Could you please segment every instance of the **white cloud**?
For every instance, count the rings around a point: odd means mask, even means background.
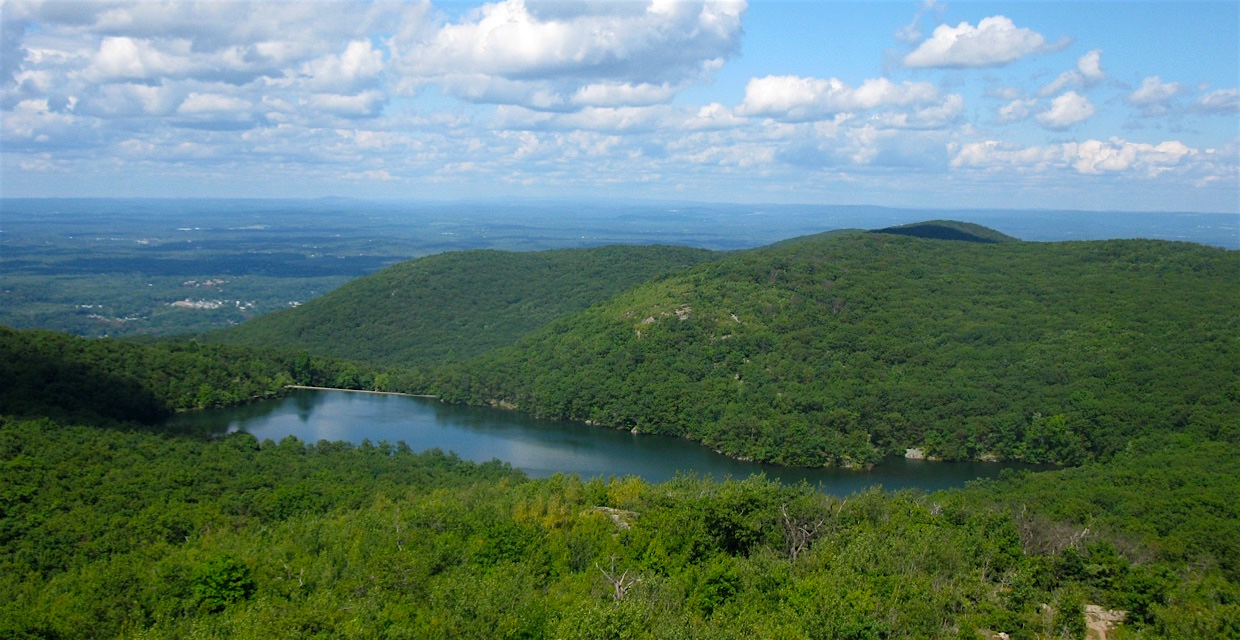
[[[51,111],[47,100],[22,100],[6,116],[0,124],[6,138],[19,138],[36,141],[47,141],[49,134],[57,130],[64,130],[74,123],[74,116]]]
[[[382,109],[387,100],[386,95],[378,91],[367,91],[356,95],[348,94],[316,93],[303,100],[303,104],[307,105],[317,110],[348,118],[376,116]]]
[[[78,111],[84,114],[104,118],[126,118],[145,115],[150,116],[166,116],[174,113],[187,94],[186,90],[162,85],[153,85],[134,83],[113,83],[99,86],[84,98]]]
[[[1128,142],[1117,138],[1108,141],[1090,140],[1080,143],[1070,143],[1065,145],[1065,152],[1070,156],[1074,157],[1073,166],[1078,172],[1085,174],[1098,174],[1106,172],[1121,172],[1136,168],[1143,170],[1149,175],[1156,175],[1170,169],[1195,152],[1180,141],[1168,141],[1155,145]]]
[[[1062,148],[1052,146],[1034,147],[1023,147],[994,140],[963,144],[957,149],[951,161],[951,166],[957,168],[970,168],[993,169],[1009,167],[1045,169],[1061,160],[1063,155]]]
[[[690,132],[716,130],[734,130],[747,125],[748,121],[735,115],[733,111],[718,102],[695,109],[660,105],[625,107],[588,107],[572,112],[550,112],[503,104],[496,109],[496,116],[490,125],[497,131],[583,131],[609,133],[642,133],[659,131],[671,136],[681,135]]]
[[[1078,70],[1087,81],[1093,83],[1105,79],[1106,75],[1102,69],[1100,63],[1101,50],[1095,49],[1088,52],[1079,58],[1077,65]]]
[[[1194,110],[1206,113],[1233,114],[1240,112],[1240,89],[1234,88],[1216,90],[1201,96],[1193,105]]]
[[[1126,174],[1130,176],[1152,178],[1169,172],[1216,171],[1228,171],[1226,167],[1218,167],[1209,162],[1199,163],[1195,162],[1209,154],[1190,147],[1179,141],[1165,141],[1158,144],[1136,143],[1113,137],[1105,141],[1094,139],[1053,145],[1022,147],[991,140],[966,144],[960,147],[950,162],[953,167],[959,168],[1031,170],[1035,171],[1070,170],[1083,175]]]
[[[1107,78],[1097,49],[1079,56],[1074,66],[1040,90],[1028,77],[987,71],[985,112],[938,82],[782,75],[765,67],[744,85],[687,88],[710,83],[717,70],[740,52],[745,3],[663,0],[503,0],[474,9],[429,2],[3,2],[0,140],[13,184],[23,185],[23,171],[64,171],[93,177],[94,186],[105,172],[178,176],[184,185],[210,175],[257,184],[259,175],[312,190],[390,181],[388,194],[408,193],[433,181],[475,194],[480,187],[531,184],[547,193],[559,186],[654,183],[692,186],[703,194],[804,188],[860,180],[870,188],[946,190],[952,170],[970,176],[1009,171],[1024,176],[1041,168],[1096,185],[1095,177],[1182,174],[1184,184],[1212,184],[1219,193],[1236,183],[1235,143],[1208,150],[1203,141],[1240,110],[1240,92],[1157,81],[1125,97],[1137,107],[1171,105],[1202,115],[1190,151],[1165,143],[1142,146],[1097,135],[1086,90]],[[909,66],[994,67],[1061,46],[1001,16],[921,34],[916,21],[903,31]],[[966,144],[984,138],[1038,139],[1047,135],[1037,125],[1072,132],[1073,124],[1104,141],[1024,147],[997,142]],[[929,21],[942,7],[931,0],[918,11]]]
[[[908,67],[983,67],[1002,66],[1028,55],[1056,50],[1067,45],[1066,39],[1056,43],[1048,43],[1042,35],[1029,29],[1018,27],[1004,15],[983,18],[976,27],[964,21],[955,27],[944,25],[937,26],[932,36],[903,58],[903,64]]]
[[[1053,81],[1039,90],[1039,95],[1045,97],[1055,94],[1068,87],[1090,87],[1106,78],[1105,74],[1100,65],[1100,50],[1091,50],[1078,59],[1076,70],[1063,72]]]
[[[837,113],[868,110],[886,106],[930,103],[939,98],[939,90],[931,83],[907,81],[897,84],[883,78],[865,80],[860,87],[852,87],[835,78],[825,79],[790,76],[767,76],[751,79],[746,86],[744,101],[737,109],[739,115],[765,117],[786,121],[803,121],[827,118]]]
[[[696,130],[721,130],[734,129],[744,125],[745,121],[735,115],[734,111],[719,103],[712,103],[699,108],[697,112],[687,119],[685,125],[687,129]]]
[[[325,91],[346,92],[372,84],[384,67],[383,52],[374,49],[370,40],[352,40],[340,55],[331,54],[309,61],[302,66],[302,74],[306,79],[306,87]]]
[[[1017,122],[1026,119],[1032,112],[1037,103],[1036,99],[1022,99],[1018,98],[1013,100],[999,109],[998,112],[999,121],[1006,123]]]
[[[918,109],[912,112],[890,112],[877,115],[871,119],[872,123],[884,127],[899,129],[936,129],[944,127],[958,120],[964,110],[964,100],[959,94],[950,94],[940,104]]]
[[[227,112],[248,111],[251,106],[248,102],[234,97],[217,94],[208,94],[190,93],[177,109],[177,113],[191,115]]]
[[[919,171],[942,170],[947,164],[945,133],[940,131],[912,131],[893,128],[876,121],[858,122],[842,114],[832,121],[796,124],[781,132],[775,159],[788,165],[818,169],[832,169],[869,173],[897,168]]]
[[[1144,79],[1141,86],[1128,96],[1128,102],[1142,108],[1143,115],[1161,115],[1168,111],[1167,105],[1172,99],[1186,91],[1185,87],[1178,82],[1162,83],[1160,76],[1152,76]]]
[[[424,21],[425,6],[381,2],[363,5],[342,3],[192,2],[7,3],[4,7],[4,35],[16,34],[18,63],[6,58],[4,68],[13,70],[12,81],[0,88],[0,99],[9,106],[29,97],[48,101],[53,111],[70,104],[79,119],[75,132],[63,127],[55,131],[107,146],[116,138],[152,139],[166,134],[168,128],[245,129],[271,124],[330,127],[332,118],[372,118],[381,115],[387,100],[384,51],[375,39]],[[25,26],[14,30],[10,17]],[[95,131],[96,135],[83,137],[82,130]]]
[[[405,86],[414,87],[434,81],[451,95],[474,102],[522,105],[534,109],[569,110],[581,107],[627,106],[665,102],[687,85],[706,79],[739,49],[744,1],[664,2],[529,3],[519,0],[505,0],[476,9],[460,21],[431,30],[425,29],[398,34],[389,41],[395,66],[405,77]]]
[[[1035,119],[1043,126],[1052,129],[1061,130],[1086,120],[1096,113],[1096,108],[1087,98],[1073,91],[1069,91],[1054,99],[1048,109],[1038,114]]]
[[[656,85],[648,83],[596,83],[580,87],[570,99],[573,104],[585,106],[640,106],[667,103],[682,87],[666,84]]]
[[[189,53],[189,43],[184,41],[171,43],[174,48],[180,50],[172,54],[160,51],[148,41],[124,37],[106,37],[102,41],[90,67],[86,72],[87,77],[96,81],[142,79],[183,73],[189,65],[184,56]]]

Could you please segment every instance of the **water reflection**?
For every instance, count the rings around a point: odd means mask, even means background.
[[[1010,463],[937,463],[891,458],[868,473],[835,469],[794,469],[733,460],[687,440],[531,418],[525,415],[495,409],[449,405],[424,398],[326,391],[296,390],[285,398],[234,408],[179,415],[174,420],[175,426],[210,430],[216,433],[247,431],[261,440],[277,441],[290,435],[311,443],[323,440],[406,442],[414,451],[435,448],[453,451],[462,458],[479,462],[500,459],[536,478],[560,472],[577,474],[583,477],[636,475],[653,482],[665,481],[682,472],[717,478],[743,478],[759,472],[784,482],[806,481],[831,494],[846,495],[878,484],[887,489],[920,488],[929,491],[964,485],[969,480],[997,475],[1003,469],[1029,467]]]

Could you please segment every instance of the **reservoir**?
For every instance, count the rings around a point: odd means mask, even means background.
[[[309,443],[329,441],[405,443],[415,451],[438,448],[479,463],[499,459],[535,478],[561,473],[576,474],[584,478],[638,476],[650,482],[663,482],[681,473],[704,477],[741,479],[760,473],[789,484],[804,480],[830,494],[846,495],[877,485],[889,490],[915,488],[931,491],[960,486],[980,477],[995,477],[1005,468],[1046,468],[1016,463],[932,462],[891,457],[870,471],[789,468],[730,459],[694,442],[673,437],[633,433],[575,423],[542,420],[512,411],[444,404],[433,399],[393,395],[297,389],[284,398],[237,407],[180,414],[171,419],[170,426],[203,429],[216,433],[246,431],[261,440],[278,441],[290,435]]]

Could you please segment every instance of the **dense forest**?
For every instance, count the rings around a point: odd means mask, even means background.
[[[567,475],[532,481],[498,463],[475,465],[438,452],[414,453],[399,443],[259,442],[245,433],[218,438],[166,433],[113,420],[94,424],[2,417],[0,429],[0,572],[0,636],[16,638],[898,638],[1082,637],[1086,606],[1127,612],[1120,637],[1234,637],[1240,629],[1238,515],[1240,471],[1234,445],[1165,435],[1138,439],[1108,463],[1049,473],[1021,474],[939,494],[865,492],[842,499],[757,478],[722,482],[686,477],[655,486],[633,478],[585,480]]]
[[[300,307],[265,315],[236,327],[204,336],[206,340],[242,345],[307,349],[317,354],[405,367],[453,361],[506,345],[560,317],[577,312],[658,275],[674,272],[718,256],[712,251],[682,247],[618,246],[525,252],[482,250],[445,253],[405,262],[351,282]]]
[[[1143,240],[1054,243],[952,241],[886,233],[831,234],[735,254],[632,288],[581,313],[561,318],[510,346],[423,373],[419,388],[452,401],[497,404],[541,415],[646,432],[687,436],[731,455],[791,465],[866,465],[913,447],[942,459],[993,458],[1072,465],[1113,456],[1134,436],[1169,430],[1234,440],[1240,407],[1240,295],[1240,254],[1190,244]]]
[[[361,363],[310,355],[304,351],[267,350],[184,341],[144,344],[127,340],[81,338],[43,330],[20,331],[0,326],[0,410],[10,415],[93,421],[108,420],[156,424],[176,411],[235,405],[284,394],[288,385],[328,386],[353,389],[381,389],[401,373]]]
[[[1236,254],[1178,242],[1021,243],[949,222],[877,233],[836,232],[733,255],[656,249],[662,270],[618,292],[563,278],[538,299],[543,328],[521,328],[518,318],[532,310],[502,316],[503,335],[512,344],[470,358],[439,350],[417,371],[388,363],[339,359],[293,340],[289,349],[221,344],[208,340],[89,340],[51,332],[0,328],[0,638],[1078,638],[1103,615],[1124,619],[1108,638],[1240,637],[1240,280]],[[467,464],[448,452],[413,452],[401,442],[258,441],[252,435],[171,432],[162,420],[172,412],[278,396],[288,383],[391,390],[431,389],[453,401],[496,402],[543,414],[697,438],[731,453],[792,464],[868,464],[889,453],[922,446],[930,455],[1054,461],[1071,467],[1043,473],[1024,472],[933,494],[874,490],[839,498],[761,478],[723,481],[687,476],[657,485],[634,478],[555,477],[533,481],[502,463]],[[357,357],[368,347],[358,334],[383,323],[380,301],[354,300],[359,314],[378,313],[350,330],[319,335],[339,343],[335,355]],[[495,252],[467,254],[445,286],[478,281],[514,258]],[[556,268],[526,271],[531,288],[555,281]],[[536,294],[510,289],[515,298],[488,303],[506,309]],[[467,323],[433,338],[483,330]]]

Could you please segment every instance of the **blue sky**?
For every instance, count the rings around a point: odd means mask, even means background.
[[[650,1],[446,3],[410,2],[35,2],[0,0],[3,42],[0,52],[0,188],[5,196],[352,196],[433,199],[509,197],[628,198],[975,208],[1206,211],[1240,212],[1240,2],[692,2]]]

